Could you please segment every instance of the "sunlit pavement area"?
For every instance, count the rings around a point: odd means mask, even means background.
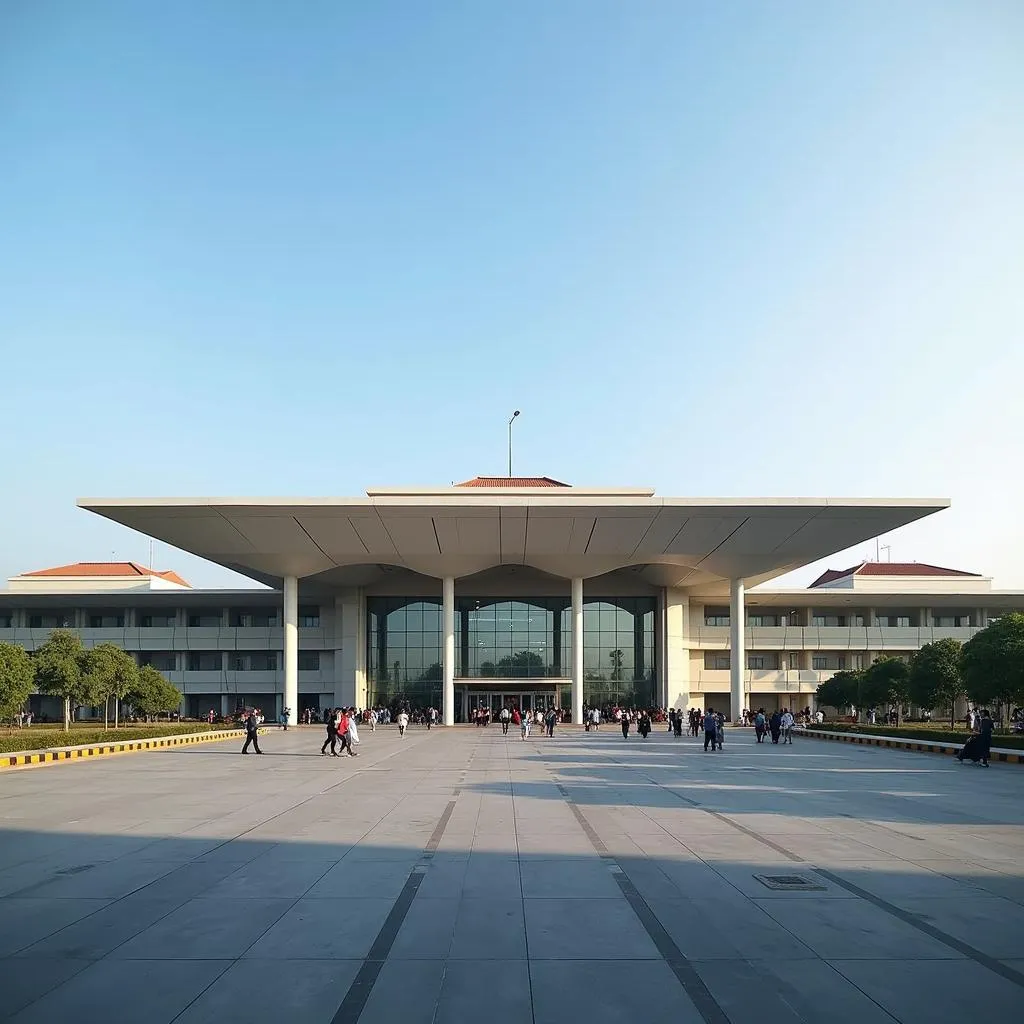
[[[196,1022],[594,1022],[905,1022],[1020,1019],[1024,999],[1024,769],[1015,766],[971,767],[927,755],[798,740],[790,747],[755,744],[750,733],[727,733],[724,752],[704,753],[701,741],[656,732],[646,742],[608,727],[523,740],[492,727],[364,732],[358,759],[320,757],[321,730],[274,731],[260,740],[266,755],[243,757],[227,743],[13,771],[0,776],[0,1017],[11,1021]]]

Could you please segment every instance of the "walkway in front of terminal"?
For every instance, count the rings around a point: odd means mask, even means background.
[[[617,1022],[633,1018],[654,1022],[957,1022],[974,1017],[1018,1019],[1024,999],[1024,771],[1014,766],[970,767],[925,755],[797,740],[792,747],[756,746],[750,733],[727,733],[723,752],[705,754],[699,741],[654,733],[647,742],[608,727],[523,741],[493,725],[485,729],[364,731],[359,759],[320,758],[320,730],[275,731],[261,739],[266,755],[242,757],[230,743],[13,771],[0,777],[0,1019],[19,1022],[299,1022],[304,1024]]]

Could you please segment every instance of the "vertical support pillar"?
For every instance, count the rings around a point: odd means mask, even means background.
[[[226,693],[221,694],[221,717],[227,719],[233,710],[230,703],[230,696]]]
[[[454,669],[455,665],[454,590],[454,577],[448,576],[443,578],[442,597],[443,625],[443,721],[446,726],[454,726]]]
[[[742,711],[745,705],[744,679],[745,671],[745,594],[743,581],[739,579],[730,580],[730,702],[731,720],[734,725],[740,723]]]
[[[572,720],[575,725],[583,724],[583,657],[584,645],[583,626],[584,622],[583,609],[583,577],[573,577],[571,583],[571,606],[572,640]]]
[[[289,709],[289,724],[294,725],[297,721],[298,686],[298,579],[294,576],[285,576],[283,581],[284,613],[284,706]]]

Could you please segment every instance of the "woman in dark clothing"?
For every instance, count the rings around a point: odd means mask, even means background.
[[[331,756],[339,756],[336,750],[336,746],[338,737],[337,732],[337,727],[338,721],[335,709],[328,709],[326,713],[326,723],[327,737],[321,748],[321,754],[326,756],[328,744],[330,747]]]
[[[646,712],[642,712],[638,721],[638,731],[643,739],[646,739],[651,730],[651,722],[649,717]]]
[[[770,717],[769,725],[773,744],[778,744],[781,732],[781,723],[782,717],[780,712],[777,709]]]
[[[628,714],[623,710],[621,721],[621,728],[623,737],[628,738],[630,727],[630,722]]]
[[[674,737],[681,737],[682,733],[682,723],[683,719],[681,711],[677,711],[674,723]]]

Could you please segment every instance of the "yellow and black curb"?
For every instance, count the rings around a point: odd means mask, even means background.
[[[878,746],[905,750],[955,756],[961,751],[963,745],[934,741],[922,742],[909,739],[882,737],[850,733],[832,733],[807,730],[793,734],[809,738]],[[1024,751],[1019,752],[1002,750],[994,748],[990,751],[989,762],[995,762],[1019,764],[1024,763]]]
[[[11,768],[54,763],[84,758],[91,758],[177,746],[242,738],[246,731],[239,729],[194,733],[110,743],[37,751],[0,756],[0,771]],[[258,732],[262,735],[269,731],[262,727]]]

